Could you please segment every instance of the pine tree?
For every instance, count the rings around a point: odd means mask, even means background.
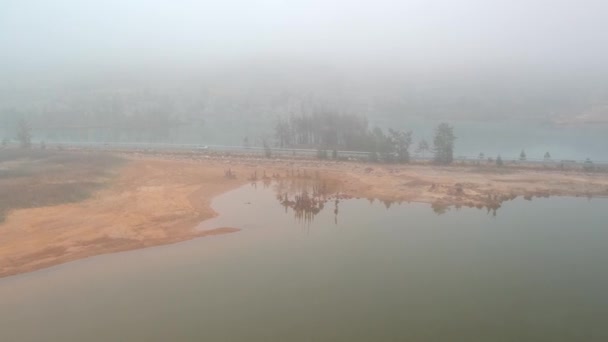
[[[446,123],[442,123],[437,126],[435,133],[434,142],[435,162],[442,164],[450,164],[453,160],[453,156],[454,142],[456,138],[453,132],[453,127]]]

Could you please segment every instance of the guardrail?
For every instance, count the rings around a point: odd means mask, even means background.
[[[246,153],[250,152],[263,154],[265,151],[265,147],[255,146],[212,145],[174,143],[150,143],[128,142],[47,142],[46,145],[50,147],[55,146],[100,149],[129,149],[152,150],[163,150],[167,151],[176,150],[207,151],[237,152]],[[556,159],[546,160],[542,158],[528,158],[523,161],[518,158],[507,158],[503,157],[503,162],[508,163],[516,162],[527,163],[547,163],[584,164],[587,159],[569,160],[564,160]],[[318,149],[288,148],[274,148],[270,148],[273,155],[305,155],[316,156]],[[361,151],[338,150],[337,154],[342,157],[348,157],[365,158],[369,156],[371,152]],[[481,159],[477,156],[459,156],[454,158],[455,161],[478,161],[487,163],[487,158]],[[432,156],[426,156],[412,155],[411,159],[420,161],[431,160]],[[608,161],[600,161],[592,160],[593,164],[598,165],[608,165]],[[492,160],[497,159],[492,156]]]

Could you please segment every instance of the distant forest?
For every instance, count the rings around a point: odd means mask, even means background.
[[[524,80],[485,76],[399,75],[387,75],[380,73],[348,73],[333,69],[300,65],[290,66],[249,65],[238,68],[188,74],[163,73],[151,70],[149,74],[123,75],[110,74],[51,81],[5,82],[0,86],[0,139],[14,139],[15,126],[23,117],[31,124],[34,141],[141,142],[167,142],[220,144],[235,145],[241,143],[244,137],[249,137],[251,143],[261,146],[261,139],[275,135],[274,124],[280,116],[298,136],[289,141],[284,140],[278,144],[289,145],[326,144],[351,149],[370,148],[372,138],[359,133],[367,129],[364,117],[374,126],[385,128],[406,126],[413,120],[432,122],[467,120],[487,121],[512,119],[549,121],[557,117],[581,115],[604,103],[601,91],[591,102],[589,94],[593,89],[608,89],[606,82],[587,84],[550,82],[545,76],[528,77]],[[332,120],[343,120],[334,139],[310,125],[310,116],[315,114],[316,107],[335,113],[345,113],[354,117],[327,116],[325,123],[332,129]]]

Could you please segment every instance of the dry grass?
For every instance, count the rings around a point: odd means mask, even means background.
[[[12,150],[0,150],[0,214],[0,223],[4,220],[7,213],[13,209],[39,207],[80,201],[89,197],[91,193],[103,186],[109,179],[113,168],[121,163],[121,159],[109,154],[63,151],[27,150],[10,149]]]

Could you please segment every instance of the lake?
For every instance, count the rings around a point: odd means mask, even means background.
[[[217,196],[212,205],[221,215],[201,224],[197,230],[228,226],[242,228],[241,232],[192,240],[182,243],[89,258],[30,273],[0,279],[0,341],[509,341],[608,341],[608,229],[605,199],[570,198],[520,199],[506,202],[495,214],[473,208],[451,209],[438,215],[429,204],[384,202],[364,199],[336,199],[331,185],[260,182]]]

